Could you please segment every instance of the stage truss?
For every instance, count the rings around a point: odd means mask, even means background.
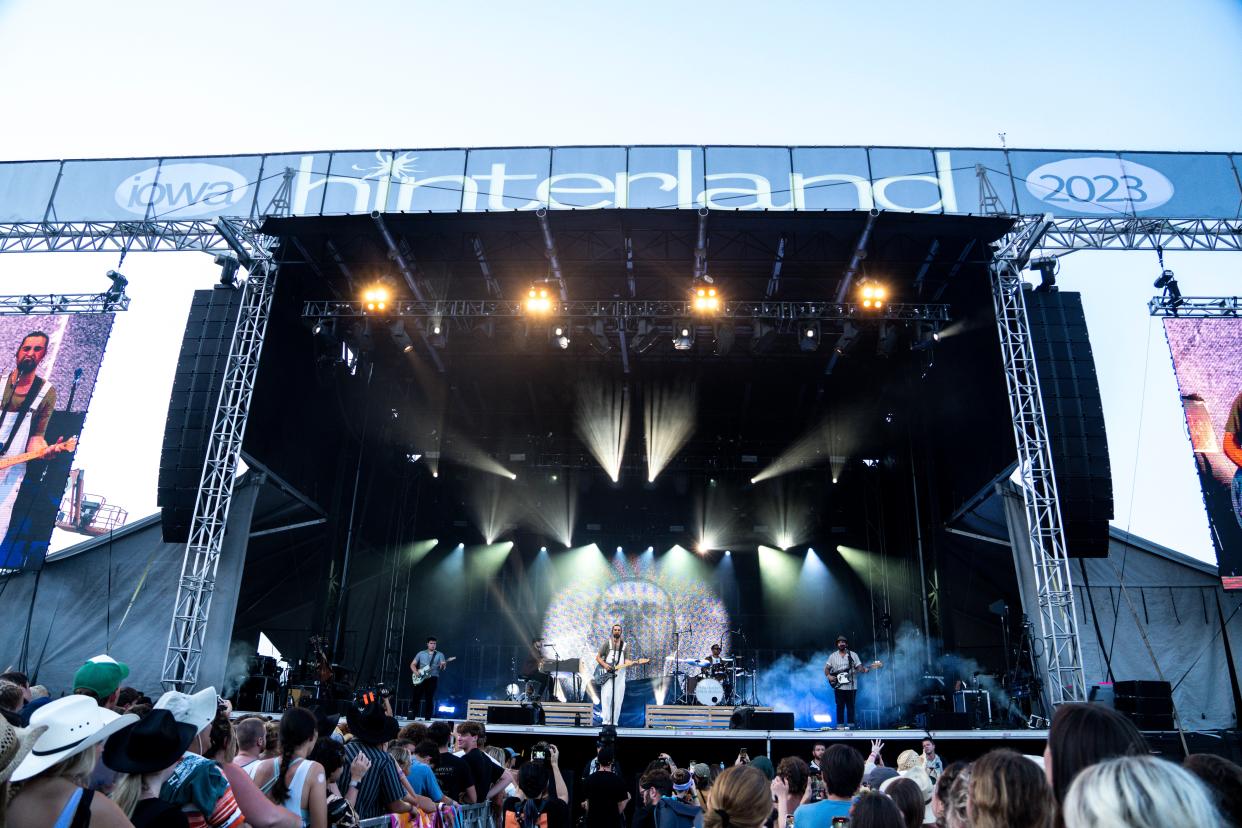
[[[1080,250],[1242,251],[1242,221],[1123,217],[1097,219],[1015,216],[1019,223],[998,248],[992,267],[993,292],[1014,424],[1040,610],[1052,704],[1085,699],[1085,688],[1063,531],[1020,274],[1033,249],[1057,256]],[[271,253],[275,241],[258,233],[264,216],[217,220],[0,223],[0,252],[223,252],[234,248],[225,233],[243,240],[251,258],[241,311],[230,349],[224,384],[217,406],[172,617],[163,673],[164,687],[186,690],[195,688],[227,516],[271,302],[277,267]],[[1237,303],[1215,306],[1201,308],[1201,315],[1235,315]],[[1182,307],[1158,307],[1153,299],[1152,315],[1192,315]],[[412,316],[424,316],[436,303],[423,303]],[[19,304],[3,313],[26,312]]]

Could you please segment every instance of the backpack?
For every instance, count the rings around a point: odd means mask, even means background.
[[[548,817],[544,810],[548,801],[540,802],[513,798],[505,802],[503,828],[547,828]]]

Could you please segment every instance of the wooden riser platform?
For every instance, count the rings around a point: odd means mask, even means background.
[[[592,715],[592,705],[588,702],[546,702],[541,705],[544,712],[546,725],[564,727],[591,727],[593,722]],[[517,709],[522,707],[521,702],[505,700],[484,700],[472,699],[468,701],[467,720],[488,723],[488,708],[500,708]]]
[[[731,706],[676,705],[646,705],[645,724],[646,728],[675,729],[728,729],[731,718],[736,708]],[[772,712],[772,707],[752,707],[755,712]]]

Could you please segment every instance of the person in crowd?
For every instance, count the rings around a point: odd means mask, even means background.
[[[409,743],[399,739],[388,743],[387,747],[387,751],[397,765],[399,771],[403,777],[408,775],[411,761],[411,751]]]
[[[435,803],[453,804],[444,795],[437,781],[435,773],[432,767],[439,752],[438,746],[429,739],[425,738],[415,746],[406,778],[415,795],[425,796]]]
[[[501,828],[535,828],[542,823],[548,828],[570,828],[570,810],[566,802],[548,791],[553,778],[545,761],[531,760],[522,765],[518,773],[516,795],[506,800],[503,805],[503,822]]]
[[[952,762],[941,773],[934,788],[932,802],[933,814],[935,823],[940,826],[944,826],[944,816],[950,791],[953,784],[962,770],[969,766],[967,762]]]
[[[671,775],[665,767],[661,766],[647,771],[639,780],[639,803],[634,812],[631,822],[631,828],[656,828],[655,817],[657,807],[662,797],[669,796],[673,794]]]
[[[326,707],[320,706],[310,708],[316,717],[318,734],[322,738],[330,738],[339,743],[344,744],[343,736],[340,730],[340,714],[336,712],[330,712]]]
[[[6,719],[0,718],[0,828],[6,824],[5,814],[9,796],[9,782],[12,775],[30,752],[39,736],[45,731],[47,727],[19,728],[10,725]]]
[[[138,703],[143,695],[138,689],[126,686],[119,688],[115,705],[119,712],[129,712],[131,707]]]
[[[724,770],[714,782],[710,808],[704,814],[704,828],[758,828],[766,822],[772,809],[770,783],[763,774],[752,766],[736,766]]]
[[[129,668],[126,664],[118,662],[105,653],[88,659],[76,672],[73,681],[73,693],[87,696],[96,700],[99,706],[115,709],[121,683],[129,674]]]
[[[279,726],[277,721],[265,721],[264,725],[265,729],[265,746],[260,758],[265,759],[277,758],[280,754],[279,737]]]
[[[178,723],[192,726],[195,735],[160,790],[160,798],[179,807],[186,816],[191,828],[228,828],[241,825],[245,821],[231,785],[218,764],[203,755],[212,748],[210,731],[218,713],[216,689],[211,686],[192,695],[174,691],[165,692],[156,703],[155,710],[168,710]]]
[[[821,801],[825,795],[821,765],[826,747],[824,742],[817,742],[812,746],[811,759],[808,765],[808,786],[810,790],[809,801]]]
[[[799,757],[792,756],[781,759],[776,770],[776,777],[771,784],[771,791],[776,800],[777,819],[776,824],[780,828],[784,828],[789,819],[803,802],[808,801],[809,766]]]
[[[118,715],[81,696],[66,696],[42,707],[32,715],[31,730],[42,730],[32,744],[24,745],[24,739],[14,731],[12,738],[20,752],[23,746],[30,749],[9,776],[10,784],[20,783],[12,797],[5,815],[8,824],[14,826],[90,825],[96,828],[127,828],[132,825],[118,804],[81,785],[95,767],[98,753],[97,746],[115,733],[138,721],[132,714]]]
[[[321,734],[308,758],[323,765],[326,783],[327,799],[326,805],[328,824],[336,828],[356,828],[360,820],[354,807],[361,783],[370,767],[370,762],[365,753],[358,753],[346,770],[345,745]],[[339,784],[348,772],[348,780],[344,794]]]
[[[936,746],[934,740],[928,736],[922,740],[922,752],[919,757],[920,765],[928,775],[933,784],[937,781],[944,768],[943,760],[936,752]]]
[[[167,710],[155,710],[132,726],[115,733],[107,739],[103,752],[103,761],[118,774],[110,796],[136,828],[188,828],[188,819],[178,806],[159,798],[161,787],[196,735],[192,726],[177,723],[172,713]]]
[[[794,828],[830,828],[832,819],[839,816],[849,817],[852,799],[860,787],[864,772],[864,759],[854,748],[841,744],[834,744],[827,749],[824,755],[822,767],[827,798],[820,802],[800,805],[795,812]]]
[[[751,760],[750,764],[757,769],[761,771],[770,782],[775,778],[775,768],[770,758],[765,755],[760,755]]]
[[[879,791],[884,783],[892,779],[896,779],[900,775],[895,769],[883,766],[873,767],[867,766],[870,768],[865,772],[862,785],[867,789],[873,791]]]
[[[899,775],[915,782],[919,788],[924,801],[925,811],[925,821],[929,822],[934,821],[934,813],[931,806],[931,801],[934,790],[934,784],[921,764],[922,754],[912,750],[906,750],[899,755],[897,765]]]
[[[617,828],[621,823],[621,817],[631,797],[621,777],[613,771],[615,753],[613,745],[605,745],[598,753],[599,766],[597,771],[587,778],[579,796],[586,809],[586,825],[590,828]]]
[[[972,775],[972,765],[968,764],[959,771],[949,790],[945,805],[943,824],[948,828],[970,828],[968,809]]]
[[[922,792],[913,780],[899,776],[886,781],[880,788],[881,792],[893,800],[901,814],[905,828],[918,828],[925,824],[925,807]]]
[[[850,828],[904,828],[905,824],[900,810],[892,799],[882,793],[870,792],[861,796],[852,809],[849,822]]]
[[[21,711],[25,703],[25,694],[29,691],[12,682],[5,680],[0,680],[0,714],[12,727],[21,727],[24,723]]]
[[[299,814],[272,802],[256,784],[247,771],[235,764],[237,738],[230,717],[231,709],[227,702],[218,702],[216,715],[209,726],[207,747],[203,752],[204,757],[215,762],[227,780],[247,825],[251,828],[297,828],[303,824]]]
[[[1222,825],[1221,818],[1213,805],[1208,790],[1193,774],[1170,761],[1149,756],[1125,755],[1095,763],[1078,773],[1067,792],[1062,809],[1062,818],[1066,828],[1166,828],[1170,826],[1195,826],[1199,828],[1217,828]]]
[[[281,756],[250,766],[256,769],[251,775],[254,781],[273,803],[300,815],[302,825],[312,828],[324,828],[328,825],[326,806],[327,797],[325,772],[323,767],[308,757],[318,739],[318,721],[309,709],[296,707],[285,711],[280,720]]]
[[[435,743],[438,751],[432,767],[441,790],[447,796],[456,802],[465,803],[473,803],[478,801],[477,790],[469,765],[461,758],[452,753],[450,743],[453,733],[452,727],[449,723],[438,721],[432,723],[428,728],[428,739]]]
[[[713,786],[713,779],[711,769],[707,764],[700,762],[694,764],[688,769],[692,772],[696,791],[699,797],[699,803],[706,813],[710,807],[711,795],[711,790]]]
[[[248,717],[236,723],[235,727],[238,751],[233,761],[239,767],[244,769],[254,763],[262,760],[266,745],[266,730],[265,723],[260,717]]]
[[[821,742],[815,742],[812,748],[811,758],[808,764],[809,769],[822,770],[822,760],[827,748],[825,743]]]
[[[1129,755],[1144,755],[1150,752],[1145,739],[1134,724],[1123,715],[1103,705],[1082,703],[1066,703],[1057,708],[1052,719],[1044,755],[1044,771],[1058,805],[1062,804],[1073,779],[1084,769],[1106,759]]]
[[[505,770],[509,770],[509,761],[506,753],[504,749],[494,746],[480,746],[480,748],[492,761]],[[510,785],[516,775],[511,774],[511,778]]]
[[[0,674],[0,682],[6,682],[14,684],[22,689],[23,697],[22,704],[29,702],[34,696],[30,685],[28,676],[24,673],[19,671],[7,671]],[[45,687],[44,691],[46,695]]]
[[[396,764],[386,750],[387,743],[395,738],[399,730],[396,720],[386,714],[378,703],[373,702],[360,710],[351,706],[345,716],[353,738],[345,746],[346,760],[351,763],[359,753],[365,754],[372,765],[363,778],[358,792],[355,807],[359,817],[364,820],[389,813],[410,813],[416,805],[406,797],[405,787]],[[428,811],[435,811],[435,805],[424,798],[418,807]]]
[[[1036,764],[1015,751],[1007,749],[995,749],[974,761],[968,797],[968,817],[972,828],[1044,828],[1051,823],[1054,807],[1050,788],[1044,775]]]
[[[407,741],[416,746],[427,738],[427,723],[419,721],[414,721],[408,723],[399,730],[398,737],[399,740]]]
[[[656,815],[657,828],[702,828],[704,815],[695,795],[693,776],[687,769],[678,768],[671,775],[673,791],[672,796],[663,797]]]
[[[502,764],[496,763],[481,750],[478,745],[485,732],[481,724],[473,721],[464,721],[457,726],[457,747],[463,751],[462,758],[469,768],[474,784],[478,801],[491,801],[504,792],[505,788],[513,781],[511,775],[504,769]]]
[[[1214,803],[1221,814],[1232,826],[1242,827],[1242,767],[1223,757],[1210,754],[1192,754],[1183,761],[1183,766],[1202,781],[1212,794]]]
[[[36,709],[52,701],[50,694],[46,687],[42,685],[34,685],[29,688],[29,698],[20,711],[23,722],[28,725],[31,716]],[[139,713],[137,711],[126,711],[131,712]]]

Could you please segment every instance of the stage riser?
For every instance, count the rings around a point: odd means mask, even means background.
[[[732,706],[674,705],[647,705],[645,721],[647,728],[694,728],[727,729],[736,707]],[[755,712],[771,712],[771,707],[753,707]]]
[[[541,705],[544,715],[544,723],[549,726],[574,727],[590,727],[592,723],[592,707],[590,703],[547,702]],[[483,700],[473,699],[468,702],[467,719],[489,724],[489,729],[498,726],[488,721],[488,708],[502,708],[515,711],[522,708],[522,704],[516,701],[502,700]]]

